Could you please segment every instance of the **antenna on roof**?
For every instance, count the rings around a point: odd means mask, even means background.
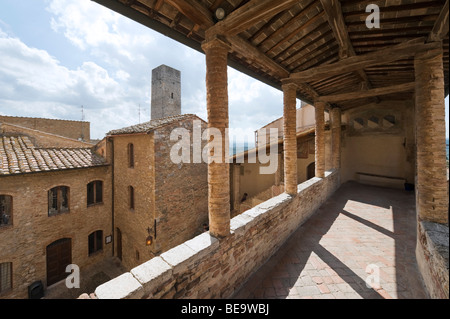
[[[81,121],[84,121],[85,119],[84,111],[84,107],[82,104],[81,109]],[[84,136],[83,123],[81,123],[81,135],[80,137],[81,141],[84,141]]]
[[[84,121],[85,120],[84,111],[84,107],[82,104],[81,109],[81,120]]]
[[[141,123],[140,116],[141,115],[140,104],[139,105],[138,111],[139,119],[139,125]]]

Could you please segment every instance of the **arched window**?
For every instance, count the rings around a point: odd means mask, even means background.
[[[89,256],[95,253],[96,252],[101,251],[103,247],[103,231],[101,230],[97,230],[89,235],[88,240],[88,252]]]
[[[131,143],[129,143],[127,148],[128,156],[128,160],[129,168],[134,168],[134,145]]]
[[[0,227],[5,226],[12,225],[12,196],[4,195],[0,195]]]
[[[129,206],[130,210],[134,210],[135,206],[135,202],[134,189],[132,186],[129,186]]]
[[[103,182],[101,181],[94,181],[87,184],[87,204],[88,206],[96,204],[103,203]]]
[[[48,216],[51,216],[63,213],[69,212],[69,187],[65,186],[60,186],[52,188],[48,192]]]

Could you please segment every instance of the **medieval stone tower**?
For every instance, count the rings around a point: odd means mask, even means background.
[[[162,65],[152,70],[152,86],[151,109],[151,119],[153,120],[170,116],[181,115],[181,72],[165,65]]]

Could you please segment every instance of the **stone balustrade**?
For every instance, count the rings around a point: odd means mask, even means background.
[[[324,178],[313,178],[297,186],[297,194],[291,195],[284,193],[272,198],[233,218],[230,222],[230,235],[219,240],[206,232],[177,246],[117,277],[99,286],[95,291],[96,297],[100,299],[147,298],[230,298],[260,266],[268,260],[299,226],[303,224],[335,191],[340,185],[339,170],[327,171]]]

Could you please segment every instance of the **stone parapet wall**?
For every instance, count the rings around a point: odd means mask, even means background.
[[[418,238],[416,252],[416,256],[419,268],[425,285],[431,298],[438,299],[449,299],[449,229],[448,225],[421,221],[418,226]]]
[[[7,123],[0,123],[0,134],[9,135],[24,135],[29,137],[32,141],[36,147],[45,148],[90,148],[94,146],[94,144],[77,140],[75,139],[53,134],[54,133],[50,133],[29,128]]]
[[[297,186],[297,195],[292,196],[284,193],[269,200],[231,219],[231,235],[219,240],[206,232],[179,245],[117,277],[99,286],[95,291],[96,297],[100,299],[145,298],[230,298],[254,272],[268,260],[299,226],[303,224],[336,190],[340,184],[339,171],[327,171],[324,178],[313,178]]]
[[[63,120],[42,118],[24,117],[6,116],[0,115],[0,122],[7,123],[35,130],[46,132],[52,134],[66,137],[72,139],[76,140],[81,139],[85,141],[90,141],[90,122],[82,121]]]

